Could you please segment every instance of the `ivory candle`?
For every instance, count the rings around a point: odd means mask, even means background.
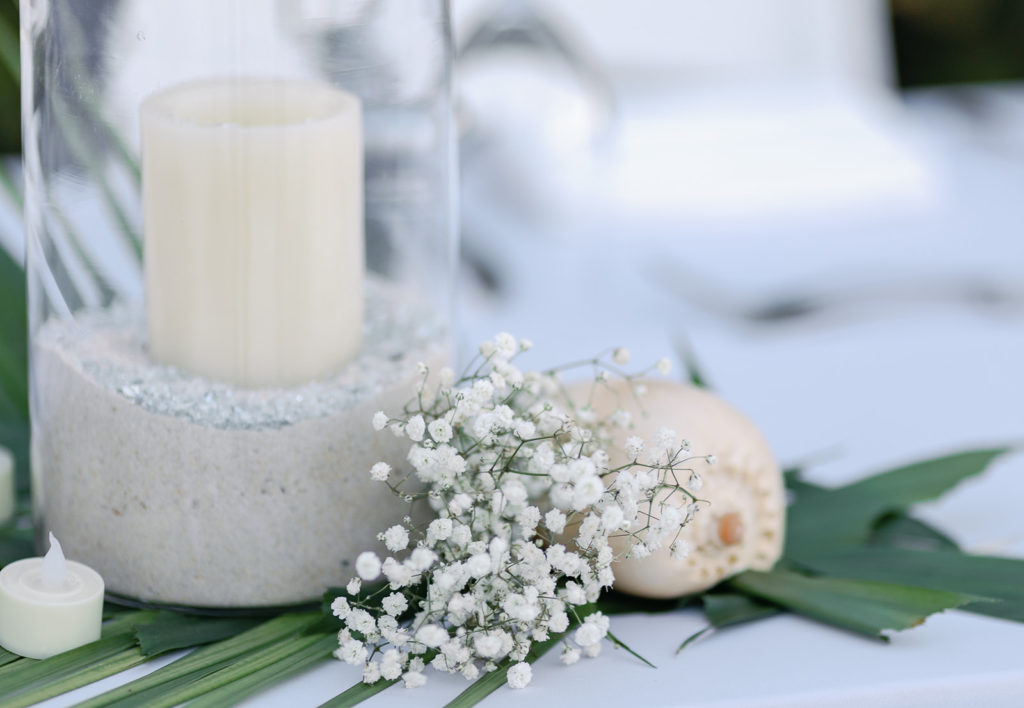
[[[37,659],[43,659],[100,639],[104,590],[104,583],[99,574],[87,566],[65,559],[59,543],[51,532],[49,550],[45,557],[24,559],[7,565],[0,572],[0,646],[21,656]]]
[[[157,93],[144,101],[141,108],[143,206],[145,231],[145,278],[150,356],[157,362],[173,365],[195,374],[254,388],[301,384],[333,374],[359,351],[362,334],[364,257],[363,234],[363,161],[361,103],[355,95],[321,83],[268,79],[224,79],[188,83]]]
[[[13,517],[15,511],[16,501],[15,468],[14,457],[7,448],[0,446],[0,524],[5,523]]]

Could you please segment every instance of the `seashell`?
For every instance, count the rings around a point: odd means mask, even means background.
[[[702,459],[692,461],[692,469],[700,475],[702,484],[695,496],[707,502],[699,504],[700,510],[680,532],[678,540],[689,544],[690,554],[681,560],[671,557],[668,544],[645,558],[625,558],[614,563],[615,590],[647,598],[670,598],[700,592],[741,571],[770,569],[781,556],[785,531],[785,490],[781,471],[762,433],[750,419],[713,393],[690,385],[656,380],[633,381],[646,385],[647,393],[640,397],[634,396],[628,381],[617,380],[606,383],[578,384],[570,389],[570,397],[579,405],[589,400],[598,416],[609,416],[619,408],[632,414],[632,429],[622,431],[615,439],[616,450],[610,450],[612,468],[628,462],[622,449],[626,436],[637,435],[649,443],[659,428],[670,428],[690,443],[692,456],[714,455],[718,460],[713,466]],[[690,503],[688,498],[665,491],[661,496],[680,506]],[[617,555],[627,550],[626,538],[612,538]],[[681,476],[680,483],[687,484],[687,479]]]

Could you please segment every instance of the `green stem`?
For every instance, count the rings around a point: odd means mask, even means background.
[[[229,639],[197,650],[148,675],[100,695],[80,705],[79,708],[95,708],[109,705],[194,672],[200,672],[227,660],[233,659],[305,631],[321,618],[320,613],[303,613],[280,616]]]
[[[9,661],[0,667],[0,704],[7,705],[11,701],[24,701],[26,696],[35,697],[31,702],[43,699],[36,697],[47,692],[47,697],[56,695],[106,677],[145,660],[135,645],[134,626],[151,620],[156,614],[151,612],[132,612],[121,616],[103,627],[103,639],[43,660],[24,659]]]
[[[136,646],[112,655],[91,665],[87,669],[75,672],[57,680],[48,679],[36,686],[19,693],[15,696],[4,700],[3,704],[5,708],[23,708],[101,680],[148,661],[151,657],[144,656]]]
[[[398,679],[386,680],[381,679],[372,684],[358,683],[354,685],[334,698],[322,704],[317,708],[349,708],[365,701],[388,688],[398,682]]]
[[[147,698],[145,705],[149,708],[172,708],[255,673],[325,640],[324,635],[300,635],[265,647],[249,654],[223,668],[175,690],[164,692]],[[327,637],[333,641],[334,637]]]
[[[285,679],[303,672],[330,657],[331,653],[337,646],[337,637],[332,634],[323,637],[315,643],[283,660],[259,670],[243,678],[211,691],[189,704],[190,708],[216,708],[227,705],[234,705],[246,698]]]
[[[4,666],[19,660],[23,658],[18,655],[3,649],[0,649],[0,666]]]

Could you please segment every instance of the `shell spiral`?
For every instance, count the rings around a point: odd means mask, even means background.
[[[703,591],[729,576],[748,569],[768,570],[781,556],[785,531],[785,493],[782,473],[764,436],[752,421],[734,407],[713,394],[693,386],[671,382],[647,380],[647,393],[637,400],[624,380],[596,386],[578,384],[570,394],[578,402],[589,397],[596,412],[604,416],[620,408],[632,413],[633,427],[615,440],[617,451],[609,450],[613,467],[627,462],[621,448],[627,436],[636,435],[649,442],[659,428],[668,427],[690,442],[692,455],[716,455],[717,465],[694,459],[693,469],[699,473],[703,482],[697,497],[706,501],[690,523],[681,530],[679,540],[688,542],[691,549],[686,559],[673,559],[666,546],[643,559],[627,558],[614,563],[615,590],[645,597],[670,598]],[[625,551],[625,539],[612,539],[617,555]],[[677,493],[671,503],[684,504]]]

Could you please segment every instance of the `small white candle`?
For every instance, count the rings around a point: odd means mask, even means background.
[[[0,646],[18,655],[35,659],[43,659],[98,640],[101,632],[104,584],[99,574],[83,564],[65,559],[59,543],[51,532],[49,550],[45,557],[24,559],[7,565],[0,572]]]
[[[141,106],[142,169],[147,313],[150,354],[155,361],[247,387],[289,386],[329,376],[357,354],[362,340],[364,255],[363,222],[363,153],[361,103],[357,96],[322,83],[271,79],[226,79],[192,82],[152,95]]]
[[[0,446],[0,524],[5,523],[13,517],[16,506],[15,463],[13,455],[7,448]]]

